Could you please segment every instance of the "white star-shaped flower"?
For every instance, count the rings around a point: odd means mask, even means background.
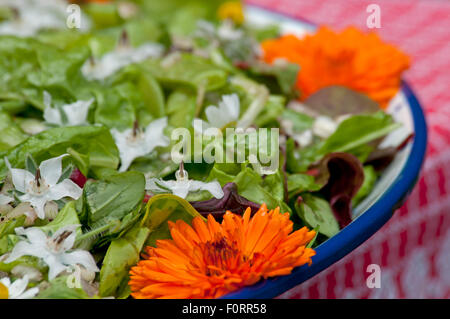
[[[0,280],[0,299],[30,299],[36,296],[40,289],[36,287],[26,290],[29,281],[28,276],[25,275],[23,278],[16,279],[12,284],[9,277],[5,277]]]
[[[190,192],[194,192],[198,191],[203,190],[210,192],[214,197],[219,199],[223,197],[224,195],[222,188],[217,181],[209,182],[206,183],[201,181],[189,180],[187,172],[182,168],[175,173],[176,179],[175,181],[173,180],[166,181],[161,179],[153,178],[146,179],[146,189],[153,193],[171,193],[184,199]]]
[[[61,109],[51,107],[51,96],[48,92],[44,91],[44,103],[46,107],[43,115],[46,122],[60,126],[77,126],[87,124],[87,118],[90,107],[94,101],[94,98],[87,101],[79,101],[69,104],[63,105]],[[66,119],[66,121],[63,120],[63,112]]]
[[[122,68],[128,65],[141,62],[150,57],[161,57],[164,51],[164,46],[157,43],[147,43],[135,48],[128,46],[120,46],[115,50],[104,55],[97,61],[90,59],[86,61],[81,70],[85,77],[90,80],[102,80],[113,74]]]
[[[48,236],[44,231],[37,227],[28,228],[18,227],[15,231],[17,235],[22,236],[23,239],[16,244],[8,257],[4,262],[9,263],[14,261],[23,256],[34,256],[43,260],[49,266],[49,272],[48,276],[49,280],[56,278],[60,273],[77,265],[83,266],[87,271],[98,272],[99,270],[92,255],[87,250],[71,250],[76,240],[76,230],[80,225],[69,225],[58,230],[52,236]]]
[[[61,29],[66,28],[66,12],[65,12],[67,5],[64,1],[34,0],[6,0],[6,3],[1,3],[12,8],[17,11],[17,17],[7,21],[0,23],[0,35],[11,35],[21,37],[30,37],[35,35],[40,31],[44,29]]]
[[[122,172],[126,171],[134,160],[139,157],[146,155],[152,152],[156,147],[160,146],[164,147],[169,145],[169,138],[164,135],[164,130],[167,126],[168,121],[166,116],[152,122],[147,126],[143,132],[137,129],[136,127],[132,129],[128,129],[122,132],[115,129],[111,129],[111,133],[119,150],[121,165],[119,171]]]
[[[12,181],[15,189],[23,194],[17,197],[22,202],[29,202],[35,210],[38,217],[42,219],[45,218],[45,214],[44,207],[47,202],[61,199],[65,197],[70,197],[77,200],[82,194],[82,189],[70,179],[66,179],[60,182],[59,181],[62,174],[62,158],[68,154],[65,154],[58,157],[47,160],[42,162],[37,170],[35,175],[28,171],[23,169],[12,168],[7,158],[5,156],[5,162],[11,173],[12,177]]]
[[[205,114],[208,122],[198,119],[194,119],[193,122],[194,131],[201,133],[203,132],[203,129],[214,128],[221,129],[232,123],[237,121],[239,117],[240,109],[240,103],[239,98],[237,94],[223,95],[222,99],[219,103],[218,107],[213,105],[209,106],[205,109]]]

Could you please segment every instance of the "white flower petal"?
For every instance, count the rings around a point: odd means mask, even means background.
[[[224,21],[219,27],[217,31],[218,36],[222,39],[224,40],[233,41],[239,40],[243,35],[243,31],[239,29],[235,29],[234,26],[232,22]]]
[[[139,153],[137,153],[131,152],[133,153],[129,153],[129,155],[125,155],[121,156],[121,165],[118,171],[121,172],[125,172],[130,166],[134,160],[135,158],[140,157]]]
[[[26,170],[20,169],[16,169],[12,168],[6,156],[4,160],[11,173],[12,177],[12,179],[15,189],[23,193],[26,193],[27,186],[28,186],[34,181],[35,177],[35,176]]]
[[[78,101],[74,103],[70,104],[63,105],[63,109],[67,117],[69,126],[74,126],[86,124],[89,110],[89,108],[92,104],[94,101],[94,99],[91,99],[87,101]]]
[[[214,197],[219,199],[223,197],[224,195],[221,185],[216,181],[206,183],[198,181],[192,181],[191,188],[192,191],[203,190],[210,192]]]
[[[232,120],[232,121],[236,121],[238,119],[240,111],[240,103],[239,98],[237,94],[233,94],[229,95],[223,95],[222,100],[219,104],[219,108],[223,113],[228,115]]]
[[[320,116],[315,119],[312,130],[314,134],[314,135],[318,136],[322,138],[327,138],[333,134],[336,130],[338,126],[338,125],[332,118],[325,116]]]
[[[207,119],[211,126],[217,128],[221,129],[223,127],[227,124],[226,120],[227,119],[223,117],[223,115],[217,106],[216,106],[210,105],[212,106],[208,106],[205,110],[205,114]]]
[[[82,194],[82,189],[70,179],[67,179],[50,188],[48,194],[46,195],[48,200],[58,200],[65,197],[69,197],[75,199],[75,200],[79,198]]]
[[[119,150],[121,161],[119,172],[125,172],[131,164],[136,158],[149,154],[158,146],[165,146],[169,145],[170,141],[167,136],[164,135],[164,130],[167,125],[167,118],[163,117],[152,122],[147,126],[143,134],[138,134],[137,136],[133,136],[133,131],[130,129],[120,132],[115,129],[111,129],[111,133]]]
[[[169,145],[170,141],[168,137],[164,135],[164,129],[167,127],[168,121],[167,117],[165,117],[152,121],[145,129],[145,140],[144,144],[146,147],[146,154],[152,152],[155,147],[160,146],[164,147]]]
[[[44,219],[45,217],[45,212],[44,208],[47,201],[46,197],[40,196],[34,196],[27,194],[24,196],[19,197],[19,199],[23,202],[29,202],[36,212],[36,214],[40,219]]]
[[[13,198],[12,197],[1,194],[0,195],[0,205],[4,205],[8,204],[13,201]]]
[[[9,288],[9,287],[11,284],[10,278],[8,277],[4,277],[0,279],[0,283],[2,283],[5,287]]]
[[[39,288],[38,287],[34,287],[27,290],[17,297],[17,299],[30,299],[36,296],[39,292]]]
[[[129,56],[130,60],[135,63],[141,62],[142,61],[150,57],[161,57],[164,52],[164,48],[161,44],[157,43],[145,43],[139,47],[134,50]]]
[[[66,232],[70,232],[70,235],[60,244],[61,250],[62,251],[66,251],[72,248],[75,242],[76,238],[76,229],[81,225],[69,225],[58,229],[52,236],[52,240],[53,242],[57,242],[59,238],[62,234]]]
[[[46,183],[51,186],[57,185],[56,184],[61,176],[62,172],[62,159],[66,156],[68,156],[68,154],[63,154],[63,155],[43,161],[39,166],[41,176]]]
[[[161,188],[155,183],[160,179],[154,178],[147,178],[146,180],[146,184],[145,189],[151,191],[161,191]]]
[[[34,256],[40,258],[44,258],[47,254],[47,253],[43,247],[36,245],[31,244],[24,241],[19,241],[14,247],[12,251],[8,257],[4,262],[9,263],[14,261],[23,256]]]
[[[222,198],[224,195],[223,191],[219,183],[216,181],[205,183],[200,181],[190,180],[185,180],[175,181],[171,180],[167,181],[160,179],[152,178],[146,180],[146,190],[161,192],[168,192],[167,189],[169,189],[173,194],[182,198],[186,198],[189,192],[195,192],[201,190],[205,190],[211,193],[214,197],[218,198]]]
[[[305,147],[313,143],[313,134],[311,129],[308,129],[303,132],[299,134],[294,134],[293,136],[294,140],[302,147]]]
[[[11,285],[8,289],[10,299],[17,299],[25,290],[28,284],[28,278],[27,276],[23,276],[25,277],[21,279],[16,279]]]
[[[141,141],[145,140],[138,136],[133,137],[133,132],[130,128],[120,133],[117,129],[112,129],[111,133],[115,141],[116,145],[119,150],[121,165],[118,172],[123,172],[127,170],[135,158],[145,155],[144,148]]]
[[[240,103],[239,98],[237,94],[232,94],[230,95],[223,95],[218,107],[213,105],[209,106],[205,109],[205,113],[208,123],[205,122],[198,119],[194,119],[193,123],[194,131],[201,133],[202,131],[202,126],[206,129],[212,127],[219,129],[223,128],[232,122],[239,120],[240,107]]]
[[[72,252],[63,254],[61,257],[61,261],[66,265],[73,265],[77,264],[81,265],[85,268],[90,271],[98,272],[99,270],[92,255],[87,251],[83,250],[77,250]]]
[[[60,110],[49,106],[44,109],[44,111],[43,116],[45,121],[48,123],[57,125],[61,126],[63,125]]]
[[[196,133],[200,133],[201,134],[206,130],[211,127],[211,125],[205,121],[204,121],[200,119],[194,119],[192,123],[193,128]]]
[[[62,272],[66,270],[68,267],[63,264],[54,254],[50,254],[44,258],[44,262],[49,266],[49,271],[48,276],[49,280],[52,280]]]
[[[160,57],[164,51],[164,47],[162,45],[155,43],[148,43],[136,48],[121,48],[106,54],[98,61],[93,66],[90,60],[86,61],[82,68],[83,75],[88,79],[102,80],[116,72],[127,65],[140,62],[150,57]]]
[[[7,289],[8,291],[8,299],[28,299],[32,298],[37,294],[39,290],[37,287],[27,290],[26,289],[27,286],[29,281],[29,279],[26,275],[22,278],[17,279],[11,284],[10,278],[6,277],[2,278],[0,281]]]
[[[47,245],[46,244],[47,236],[41,229],[36,227],[32,227],[28,228],[19,227],[15,229],[16,234],[20,236],[26,236],[32,245],[33,244],[43,246]]]
[[[185,199],[189,193],[190,189],[190,182],[192,181],[166,181],[169,182],[169,187],[172,191],[173,195],[175,195]]]

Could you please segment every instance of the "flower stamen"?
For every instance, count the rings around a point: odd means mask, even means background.
[[[36,169],[35,178],[35,182],[37,187],[39,188],[41,185],[41,177],[42,179],[41,175],[40,170],[39,168]]]

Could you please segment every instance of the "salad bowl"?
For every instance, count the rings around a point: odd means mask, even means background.
[[[394,214],[396,210],[400,208],[413,189],[418,179],[425,155],[427,142],[427,128],[423,111],[417,98],[407,82],[403,81],[401,90],[391,101],[387,110],[397,122],[402,123],[403,127],[387,136],[383,142],[384,146],[395,145],[409,134],[414,138],[401,151],[397,153],[394,160],[383,173],[372,192],[366,199],[353,209],[353,221],[336,235],[323,243],[316,248],[317,255],[312,258],[313,262],[311,266],[306,265],[293,270],[290,275],[265,280],[254,285],[229,294],[223,297],[233,299],[256,298],[273,298],[309,279],[350,253],[380,229]],[[306,20],[290,17],[269,11],[263,8],[251,5],[247,7],[247,17],[250,23],[261,25],[275,23],[280,24],[282,32],[302,36],[315,30],[315,26]]]
[[[325,26],[317,28],[311,23],[250,5],[243,10],[241,1],[214,0],[111,1],[106,4],[95,1],[78,1],[83,28],[72,30],[65,21],[66,0],[51,0],[45,5],[34,0],[10,1],[0,14],[0,96],[0,296],[23,296],[40,299],[63,298],[85,299],[103,297],[147,299],[162,298],[273,298],[310,278],[345,256],[380,229],[404,202],[418,178],[426,151],[427,129],[420,103],[401,75],[411,64],[408,56],[374,34],[367,34],[351,26],[338,34]],[[20,16],[30,14],[35,25]],[[35,19],[45,11],[51,18]],[[15,286],[31,289],[14,292]],[[72,286],[74,277],[80,285]]]

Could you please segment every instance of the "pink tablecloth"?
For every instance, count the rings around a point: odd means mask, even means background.
[[[398,46],[412,57],[413,66],[404,76],[415,91],[425,110],[429,129],[429,144],[427,157],[420,181],[408,201],[385,226],[366,242],[343,259],[306,282],[281,295],[280,298],[450,298],[450,292],[450,90],[450,0],[323,0],[248,0],[247,2],[292,15],[305,18],[319,24],[326,24],[339,29],[351,24],[368,31],[366,24],[368,14],[365,10],[370,3],[379,4],[381,11],[381,28],[376,30],[383,39]],[[381,268],[381,288],[367,288],[366,280],[370,273],[366,272],[368,264],[378,264]]]

